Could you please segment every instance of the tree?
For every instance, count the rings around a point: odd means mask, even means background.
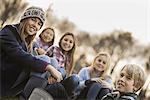
[[[56,26],[60,31],[61,33],[70,32],[71,32],[76,28],[75,24],[71,22],[67,19],[62,19],[64,20],[60,20],[57,24]]]
[[[7,20],[13,21],[16,17],[18,14],[18,12],[22,12],[28,4],[25,2],[23,1],[25,0],[1,0],[1,4],[0,13],[1,11],[0,16],[1,16],[0,20],[1,26],[3,26]]]
[[[132,47],[134,42],[133,39],[132,35],[131,35],[132,33],[120,30],[116,30],[112,31],[109,35],[104,35],[100,37],[102,38],[100,38],[98,43],[94,45],[93,46],[94,50],[98,53],[99,51],[103,51],[104,50],[109,52],[112,57],[113,61],[111,62],[113,62],[112,69],[111,73],[112,73],[116,65],[119,61],[125,57],[127,57],[132,54],[129,52]]]
[[[52,5],[51,3],[46,11],[46,19],[47,17],[46,25],[49,26],[55,26],[55,23],[56,25],[59,21],[57,17],[57,16],[54,15],[52,7]]]
[[[79,31],[77,35],[78,45],[81,46],[82,45],[87,46],[91,46],[92,45],[91,38],[88,32],[83,31]]]

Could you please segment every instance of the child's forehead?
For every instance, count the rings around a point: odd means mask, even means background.
[[[107,56],[105,55],[98,55],[100,56],[96,57],[97,59],[106,60],[107,60]]]
[[[127,75],[132,76],[133,72],[133,70],[128,66],[126,66],[122,68],[121,73],[125,73]]]
[[[64,36],[64,38],[73,37],[71,34],[68,34]]]
[[[53,30],[48,28],[49,29],[44,30],[44,32],[53,32]]]
[[[72,35],[66,35],[61,39],[69,39],[70,40],[75,41]]]
[[[99,55],[95,57],[97,58],[107,58],[107,55],[103,54],[99,54]]]

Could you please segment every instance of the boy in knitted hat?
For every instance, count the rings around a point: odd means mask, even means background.
[[[128,64],[124,66],[121,71],[118,79],[116,82],[116,90],[113,92],[108,94],[101,99],[103,100],[140,100],[137,94],[136,93],[137,91],[141,89],[145,82],[145,74],[143,70],[137,65],[133,64]]]
[[[0,46],[1,50],[0,55],[0,64],[1,64],[0,69],[1,74],[0,85],[1,83],[0,92],[0,97],[5,98],[10,98],[15,97],[21,94],[29,78],[31,70],[37,72],[42,73],[46,71],[49,71],[54,78],[59,82],[62,80],[62,76],[60,72],[51,65],[48,63],[44,61],[37,58],[30,54],[31,50],[31,44],[36,34],[41,28],[43,25],[45,21],[45,16],[44,12],[41,8],[37,7],[31,7],[27,9],[26,9],[24,13],[21,17],[20,23],[19,24],[11,25],[6,25],[0,32]]]

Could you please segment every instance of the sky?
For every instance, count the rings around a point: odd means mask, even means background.
[[[55,15],[60,19],[67,18],[76,25],[78,29],[89,32],[94,33],[100,34],[101,33],[114,31],[112,30],[117,29],[123,29],[121,30],[132,32],[134,37],[140,41],[142,43],[150,44],[150,1],[148,0],[28,0],[31,6],[32,5],[41,7],[45,10],[47,9],[50,4],[51,4]]]

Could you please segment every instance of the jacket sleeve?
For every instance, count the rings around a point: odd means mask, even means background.
[[[34,40],[33,45],[33,49],[38,48],[40,47],[38,45]]]
[[[24,50],[17,40],[13,33],[7,28],[3,28],[5,29],[1,30],[0,35],[0,43],[2,48],[1,48],[4,52],[6,56],[7,54],[8,59],[11,59],[12,63],[15,63],[22,66],[19,67],[26,66],[24,67],[29,67],[34,70],[39,72],[43,72],[45,71],[45,67],[49,64],[37,58]],[[16,34],[18,34],[17,32]]]
[[[34,55],[38,55],[37,49],[39,48],[38,44],[35,42],[33,42],[32,47],[32,54]]]

